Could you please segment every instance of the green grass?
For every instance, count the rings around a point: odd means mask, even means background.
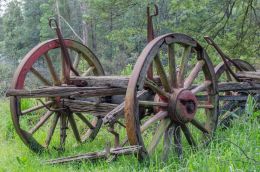
[[[41,155],[38,155],[32,152],[26,147],[15,133],[11,119],[8,100],[0,100],[0,171],[72,171],[144,171],[221,171],[260,171],[260,125],[259,123],[260,111],[252,110],[251,106],[247,106],[247,112],[249,115],[246,114],[232,122],[232,127],[227,129],[218,128],[214,139],[206,148],[202,148],[198,151],[194,152],[190,150],[185,150],[184,158],[181,162],[176,158],[175,153],[171,155],[166,163],[161,162],[161,157],[156,155],[154,157],[149,163],[139,163],[135,157],[131,155],[118,158],[117,160],[109,163],[105,161],[101,160],[94,163],[89,162],[68,164],[66,165],[53,165],[55,166],[41,164],[43,161],[49,159],[51,156],[46,153]],[[98,144],[102,145],[105,144],[101,140]],[[244,155],[241,149],[245,152],[249,159]],[[84,151],[84,146],[82,148]]]

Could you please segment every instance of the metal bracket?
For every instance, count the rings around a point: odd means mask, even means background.
[[[68,50],[66,46],[60,29],[58,23],[56,19],[52,17],[53,18],[49,18],[49,25],[51,29],[55,30],[57,36],[59,41],[62,55],[63,60],[64,58],[63,71],[64,75],[65,83],[69,83],[70,77],[70,70],[77,76],[79,76],[79,74],[74,68],[71,61]]]

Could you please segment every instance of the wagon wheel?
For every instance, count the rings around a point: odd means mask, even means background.
[[[166,160],[171,149],[175,149],[178,157],[182,157],[183,146],[187,144],[196,149],[200,143],[202,144],[207,143],[212,136],[217,124],[218,96],[216,92],[217,88],[213,66],[204,49],[192,38],[183,34],[168,34],[158,37],[148,44],[142,52],[137,61],[128,85],[126,96],[125,116],[127,133],[130,145],[139,145],[143,147],[138,154],[139,161],[151,155],[155,152],[162,154],[162,158]],[[155,96],[154,101],[141,101],[136,98],[136,92],[143,88],[151,90]],[[159,76],[161,83],[156,81],[149,80],[146,76],[147,70],[153,60],[155,70]],[[153,113],[142,116],[138,116],[139,106],[151,106],[155,107]],[[184,137],[187,139],[180,139]]]
[[[238,115],[242,113],[242,110],[245,104],[245,100],[241,101],[237,100],[239,101],[220,101],[220,106],[219,121],[219,125],[224,125],[222,126],[228,127],[229,126],[234,114],[238,114]],[[228,70],[226,66],[223,62],[218,65],[215,68],[216,77],[218,82],[236,82],[236,81],[233,77],[228,71]],[[233,62],[237,64],[242,70],[247,71],[256,71],[254,67],[247,62],[239,59],[233,59]],[[224,92],[220,93],[220,97],[222,95],[235,96],[244,95],[248,96],[248,93],[244,92],[225,91],[227,92]],[[228,64],[233,71],[237,72],[238,70],[234,65],[234,64],[228,61]]]
[[[66,138],[75,137],[71,144],[75,144],[75,140],[79,143],[83,142],[89,138],[89,137],[93,139],[96,135],[102,123],[102,119],[100,118],[86,116],[86,114],[78,113],[62,108],[61,107],[60,97],[52,98],[40,98],[42,99],[26,98],[13,96],[10,100],[12,118],[16,131],[24,143],[31,149],[36,152],[39,152],[51,146],[60,150],[64,150]],[[18,67],[15,73],[11,87],[13,89],[24,89],[28,90],[48,86],[60,86],[65,84],[63,83],[61,52],[60,45],[57,39],[53,39],[44,42],[38,45],[26,55]],[[99,61],[96,57],[87,47],[80,43],[66,38],[65,43],[69,51],[71,60],[75,69],[77,70],[80,76],[95,75],[104,75],[103,69]],[[74,75],[72,72],[70,75]]]

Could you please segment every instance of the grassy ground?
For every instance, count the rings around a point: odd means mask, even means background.
[[[121,157],[115,161],[109,163],[105,161],[98,161],[94,163],[88,162],[54,166],[41,164],[43,160],[49,159],[49,155],[45,154],[40,156],[33,153],[25,146],[23,144],[16,134],[14,130],[10,115],[8,100],[0,100],[0,172],[3,171],[133,171],[209,171],[260,171],[260,124],[259,119],[260,115],[260,111],[254,110],[253,112],[249,107],[247,111],[250,115],[245,115],[233,121],[231,128],[224,130],[219,128],[213,141],[208,147],[200,149],[199,151],[193,152],[190,150],[185,150],[184,160],[179,161],[174,154],[169,159],[168,163],[162,163],[159,156],[152,159],[148,165],[144,163],[140,164],[134,156],[129,156]],[[101,141],[100,144],[104,144]]]

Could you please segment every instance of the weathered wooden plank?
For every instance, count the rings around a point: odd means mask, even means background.
[[[248,97],[247,95],[238,95],[236,96],[219,96],[219,100],[221,101],[225,100],[226,101],[247,101]],[[257,95],[253,95],[253,97],[256,101],[260,101],[260,94],[255,94]]]
[[[225,95],[227,96],[223,95],[220,95],[219,98],[220,101],[245,101],[249,98],[248,97],[247,95]],[[204,96],[200,95],[195,97],[199,100],[197,101],[207,101],[208,97],[209,96]],[[254,98],[256,101],[260,101],[260,94],[258,94],[254,96]]]
[[[118,88],[98,87],[75,87],[67,86],[69,87],[63,86],[59,87],[55,86],[53,87],[46,87],[33,90],[25,90],[13,89],[9,89],[6,94],[6,96],[15,96],[36,98],[41,97],[58,97],[77,96],[86,96],[91,97],[104,96],[121,95],[125,94],[126,90],[125,88]]]
[[[222,101],[245,101],[249,98],[248,97],[247,95],[239,95],[233,96],[235,95],[231,96],[233,95],[228,95],[224,96],[226,95],[221,95],[220,97],[219,95],[219,100]]]
[[[29,97],[33,98],[44,97],[57,97],[76,96],[85,96],[92,97],[105,96],[120,95],[124,95],[126,91],[126,88],[102,87],[87,87],[65,86],[52,86],[50,87],[45,87],[33,90],[28,90],[10,89],[7,91],[6,96],[12,96]],[[232,91],[245,91],[260,92],[260,83],[250,82],[227,82],[225,83],[220,83],[218,84],[219,92]],[[197,86],[193,85],[192,84],[191,88],[195,88]]]
[[[246,78],[247,78],[260,80],[260,72],[245,71],[242,71],[235,74],[239,77]]]
[[[71,84],[74,85],[88,87],[112,87],[127,88],[130,77],[131,76],[86,76],[82,77],[74,76],[72,77],[71,78]],[[159,85],[161,85],[159,76],[155,76],[153,81]]]
[[[218,84],[218,90],[219,92],[232,91],[260,91],[260,82],[221,82],[219,83]],[[189,88],[195,90],[196,86],[198,90],[198,85],[193,85]],[[206,86],[199,90],[201,91],[205,91]],[[195,92],[194,90],[193,92]]]
[[[103,116],[117,107],[117,104],[103,103],[98,103],[88,101],[80,100],[62,99],[61,98],[61,102],[66,106],[69,107],[72,112],[86,112],[94,114],[97,114]]]
[[[127,155],[137,153],[141,148],[142,147],[138,145],[134,145],[132,146],[121,147],[115,148],[110,148],[110,146],[108,146],[103,150],[99,152],[94,152],[83,154],[76,155],[72,156],[64,157],[56,159],[49,160],[44,162],[45,164],[49,164],[53,165],[56,164],[60,164],[72,162],[80,162],[88,160],[105,159],[106,159],[111,156],[108,155],[114,156],[125,155]]]
[[[222,82],[224,83],[219,83],[218,86],[220,92],[229,91],[243,91],[256,90],[260,90],[260,83],[248,82],[224,82],[226,83]]]
[[[82,85],[90,87],[96,86],[103,87],[101,86],[114,87],[118,87],[127,88],[128,83],[129,79],[129,77],[125,76],[88,76],[86,77],[72,77],[71,79],[71,83],[75,85]]]
[[[260,82],[221,82],[219,83],[218,84],[218,90],[219,92],[234,91],[260,91]],[[191,89],[195,93],[197,92],[196,89],[198,90],[198,88],[203,86],[203,84],[199,85],[195,85],[195,84],[188,88]],[[206,87],[200,88],[200,92],[205,91]]]

